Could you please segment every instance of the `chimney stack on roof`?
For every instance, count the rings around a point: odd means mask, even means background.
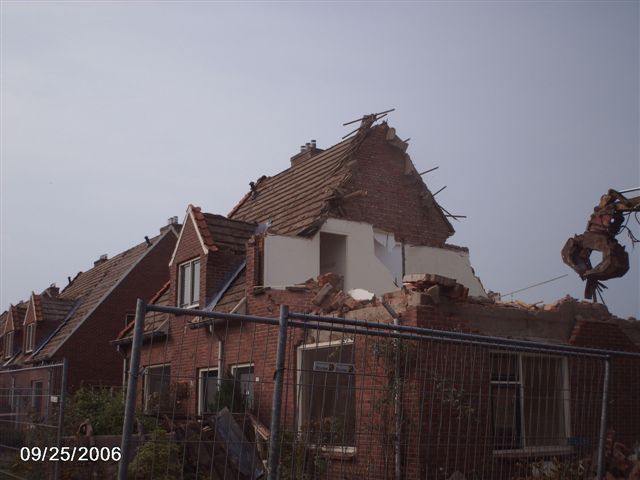
[[[159,229],[161,234],[173,226],[174,227],[178,230],[180,230],[180,225],[178,221],[178,216],[172,216],[167,219],[167,224]]]
[[[55,298],[58,297],[59,291],[59,289],[54,282],[48,288],[43,291],[43,295],[45,295],[51,298]]]
[[[99,259],[94,262],[94,267],[106,262],[108,260],[108,256],[107,254],[103,254],[101,255],[100,255]]]
[[[296,165],[302,161],[311,158],[324,151],[324,150],[317,148],[315,138],[300,147],[300,152],[295,155],[291,158],[291,166]]]

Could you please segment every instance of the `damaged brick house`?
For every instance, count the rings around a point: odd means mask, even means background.
[[[2,316],[6,317],[2,331],[2,366],[0,370],[1,408],[6,411],[37,415],[44,412],[49,394],[59,393],[62,369],[56,369],[54,378],[50,369],[30,368],[59,363],[66,359],[68,367],[67,391],[72,392],[83,386],[107,386],[120,385],[122,380],[122,359],[109,344],[109,340],[127,323],[134,313],[136,297],[149,298],[168,278],[167,263],[178,236],[177,225],[171,224],[162,228],[159,235],[110,258],[103,254],[94,264],[93,268],[77,274],[62,291],[52,285],[39,294],[32,293],[27,301],[12,307]]]
[[[407,146],[386,123],[374,125],[365,118],[356,135],[324,151],[311,142],[291,159],[291,167],[272,177],[261,177],[227,217],[205,213],[190,205],[170,265],[170,282],[158,291],[152,303],[277,318],[279,305],[288,305],[292,311],[320,313],[388,323],[393,319],[372,293],[384,298],[398,314],[401,324],[565,344],[639,351],[614,319],[601,307],[568,300],[546,309],[499,304],[489,299],[470,265],[468,250],[445,242],[455,232],[406,153]],[[145,319],[138,406],[178,420],[216,413],[223,378],[229,378],[258,422],[269,425],[277,335],[273,327],[248,323],[222,322],[210,328],[189,329],[199,318],[149,312]],[[358,430],[357,426],[379,424],[381,408],[377,396],[387,388],[387,374],[375,375],[384,344],[350,336],[297,328],[292,334],[287,362],[284,423],[291,432],[314,427],[315,443],[325,443],[327,457],[340,459],[341,478],[384,478],[389,469],[386,443],[373,445],[371,438],[388,438],[388,433]],[[469,459],[529,456],[533,451],[567,455],[573,448],[568,439],[581,436],[580,416],[570,413],[592,397],[576,382],[571,398],[566,393],[578,378],[570,375],[574,365],[560,356],[544,358],[544,362],[515,350],[503,355],[486,349],[469,361],[475,371],[469,373],[464,387],[486,402],[475,408],[489,423],[464,430],[486,433],[489,447],[478,450]],[[433,402],[436,365],[441,365],[443,377],[458,363],[448,356],[462,351],[456,346],[448,352],[441,347],[419,355],[406,375],[405,416],[420,419],[405,427],[404,475],[423,478],[428,465],[454,464],[447,448],[450,437],[432,444],[411,436],[413,430],[434,432],[421,412]],[[544,416],[521,411],[504,422],[491,413],[515,408],[509,395],[492,397],[488,392],[506,391],[517,385],[524,392],[531,372],[543,367],[556,379],[547,391],[559,407]],[[351,365],[356,376],[316,371],[316,365]],[[131,323],[113,343],[128,357],[132,334]],[[340,439],[326,437],[321,426],[327,419],[340,424]],[[442,409],[437,412],[443,422],[460,426],[460,419]],[[619,428],[630,437],[640,429],[639,424],[628,421]],[[535,424],[548,425],[536,437],[524,431]],[[637,393],[637,385],[619,395],[626,400]],[[327,396],[327,377],[334,383]],[[587,433],[592,436],[595,425],[589,424]],[[471,433],[463,440],[471,445]],[[526,392],[519,395],[534,402]],[[361,378],[357,372],[371,373]]]

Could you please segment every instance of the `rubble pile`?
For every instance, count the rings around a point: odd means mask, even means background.
[[[252,480],[265,477],[266,471],[261,457],[256,447],[256,442],[248,439],[252,432],[243,430],[236,421],[230,411],[225,407],[215,415],[208,416],[201,422],[193,421],[173,426],[174,436],[176,443],[184,447],[184,465],[189,466],[199,472],[206,472],[207,478],[217,479],[230,478],[246,480]],[[241,422],[247,424],[250,422]]]
[[[610,430],[607,436],[604,454],[605,475],[604,480],[640,480],[640,442],[637,442],[631,449],[622,443],[616,440],[614,431]]]
[[[469,289],[453,279],[435,274],[411,274],[403,276],[403,284],[406,289],[425,293],[427,301],[433,304],[437,304],[448,301],[466,301],[469,293]]]

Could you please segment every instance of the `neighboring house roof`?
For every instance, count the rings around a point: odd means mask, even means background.
[[[75,304],[76,300],[69,298],[50,297],[45,295],[37,295],[38,301],[40,305],[40,317],[35,317],[39,320],[55,323],[63,320],[71,310]],[[38,314],[38,310],[36,310],[36,314]]]
[[[5,331],[5,327],[8,316],[8,310],[6,310],[0,314],[0,337],[4,336]]]
[[[190,219],[193,223],[199,240],[205,254],[211,251],[216,251],[221,249],[230,250],[234,253],[244,253],[246,250],[246,242],[255,232],[257,227],[257,223],[247,222],[240,220],[235,220],[219,215],[202,212],[201,208],[190,204],[187,209],[186,217],[184,221],[185,225]],[[173,264],[176,254],[180,247],[182,236],[186,229],[183,228],[180,232],[174,251],[170,260],[169,265]]]
[[[256,231],[256,224],[242,221],[229,219],[223,216],[209,213],[203,213],[207,228],[214,244],[219,248],[229,249],[237,253],[244,253],[246,250],[246,242]]]
[[[143,330],[143,340],[152,336],[162,336],[168,334],[168,325],[171,315],[166,313],[149,311],[145,314]],[[167,282],[154,296],[149,302],[150,305],[161,305],[166,306],[170,305],[170,282]],[[135,324],[135,318],[120,332],[116,340],[110,343],[117,344],[130,343],[133,337],[133,328]]]
[[[67,316],[60,325],[45,341],[41,347],[37,349],[31,358],[34,362],[47,360],[53,356],[58,349],[74,332],[128,273],[161,238],[168,234],[174,234],[170,229],[162,234],[150,239],[151,247],[146,241],[119,254],[95,266],[86,272],[80,274],[59,295],[59,299],[77,300],[75,307]]]
[[[9,309],[6,312],[6,316],[4,320],[3,331],[3,335],[8,331],[12,331],[21,330],[23,321],[28,307],[28,302],[23,301],[15,305],[10,305]]]

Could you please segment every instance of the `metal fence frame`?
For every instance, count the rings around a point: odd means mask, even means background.
[[[41,370],[49,370],[49,378],[46,390],[43,390],[42,398],[47,401],[46,410],[46,416],[49,417],[49,406],[54,389],[52,383],[52,372],[56,369],[60,369],[59,390],[55,387],[55,391],[59,391],[57,402],[58,404],[57,417],[54,422],[44,423],[39,423],[20,421],[20,416],[25,414],[17,411],[13,413],[16,419],[9,422],[32,427],[50,429],[55,435],[55,445],[59,450],[62,445],[65,406],[68,375],[68,364],[66,358],[60,362],[30,367],[11,369],[1,371],[0,375],[18,375],[24,372],[29,372]],[[54,462],[52,476],[54,480],[59,478],[59,462]],[[0,448],[12,450],[15,450],[15,447],[0,443]],[[14,478],[21,478],[16,475],[6,471],[0,470],[1,474],[8,475]],[[15,393],[12,386],[10,394],[11,397],[10,402],[16,401],[13,396]],[[18,400],[18,410],[20,402]]]
[[[604,372],[602,379],[602,401],[597,449],[597,478],[602,478],[604,472],[603,457],[605,449],[611,357],[640,358],[640,353],[626,352],[552,344],[440,330],[398,324],[398,317],[388,305],[384,304],[393,319],[393,323],[383,323],[289,312],[289,306],[281,305],[279,319],[275,318],[156,305],[149,305],[138,298],[129,366],[128,385],[126,395],[126,406],[121,447],[122,457],[119,465],[118,476],[120,480],[127,480],[138,380],[140,373],[140,358],[143,336],[144,317],[147,312],[167,313],[202,318],[199,322],[191,324],[190,328],[201,328],[233,321],[264,324],[278,327],[278,340],[271,419],[271,434],[269,439],[268,474],[269,480],[279,479],[279,455],[282,438],[281,426],[281,411],[288,327],[294,327],[390,338],[397,342],[402,339],[441,342],[449,344],[507,348],[517,348],[517,352],[526,352],[585,357],[603,360]],[[399,442],[395,443],[395,475],[399,478],[401,459]],[[396,429],[400,428],[396,421]]]

